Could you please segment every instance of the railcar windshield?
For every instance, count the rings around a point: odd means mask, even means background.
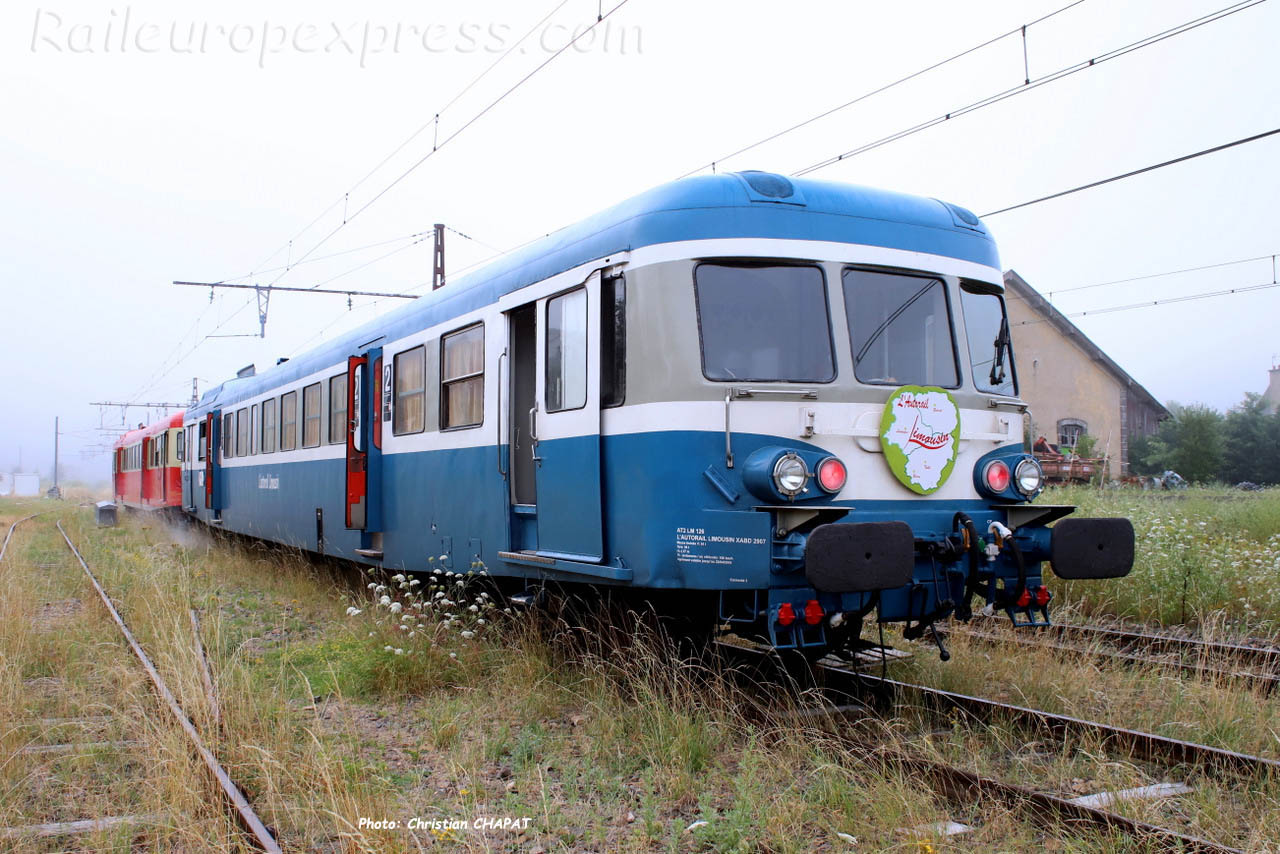
[[[980,391],[1016,397],[1017,386],[1009,324],[1003,299],[995,288],[977,283],[963,282],[961,288],[961,303],[967,335],[970,361],[975,387]]]
[[[702,347],[703,373],[709,380],[722,381],[830,382],[836,377],[825,281],[821,268],[810,265],[778,265],[739,263],[701,263],[695,269],[695,286]]]
[[[918,384],[953,388],[959,385],[954,343],[945,284],[939,279],[923,275],[912,275],[849,268],[845,270],[842,277],[846,315],[857,380],[863,383],[893,385]]]

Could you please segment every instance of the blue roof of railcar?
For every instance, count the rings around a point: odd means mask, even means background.
[[[938,200],[853,185],[807,179],[791,179],[770,173],[745,172],[693,177],[662,185],[545,237],[447,285],[258,376],[232,380],[206,393],[193,411],[254,396],[337,362],[380,335],[392,340],[496,301],[500,296],[598,258],[646,246],[679,241],[722,238],[763,238],[816,240],[880,246],[956,258],[1000,269],[995,245],[985,226],[969,211]]]

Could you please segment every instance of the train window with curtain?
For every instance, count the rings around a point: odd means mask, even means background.
[[[848,268],[842,273],[845,307],[856,377],[862,383],[890,385],[914,384],[954,388],[960,385],[946,289],[942,281],[935,277]]]
[[[395,355],[393,361],[394,383],[393,422],[393,434],[398,435],[423,432],[425,428],[425,346],[419,346]]]
[[[250,421],[248,408],[241,408],[236,412],[235,421],[236,436],[235,441],[235,453],[237,457],[249,455],[249,447]]]
[[[479,426],[483,421],[484,366],[484,324],[478,324],[441,337],[440,425],[442,430]]]
[[[967,335],[969,353],[974,385],[980,391],[1009,396],[1017,396],[1017,386],[1010,329],[1003,299],[995,286],[973,282],[962,282],[960,302]]]
[[[700,263],[695,269],[695,285],[704,377],[716,381],[831,382],[836,375],[825,279],[822,269],[812,265],[790,265],[745,262],[739,263]]]
[[[321,384],[317,382],[303,388],[303,440],[301,445],[305,448],[316,447],[320,445],[322,416],[321,409]]]
[[[228,413],[223,416],[223,427],[220,438],[222,447],[222,453],[223,459],[229,459],[235,457],[235,449],[234,414]]]
[[[601,286],[601,314],[600,329],[601,347],[600,402],[601,407],[621,406],[625,398],[626,358],[626,332],[625,315],[626,293],[624,276],[603,279]]]
[[[553,298],[547,301],[545,400],[547,413],[582,408],[586,403],[587,349],[587,293],[583,287]]]
[[[206,448],[208,427],[206,419],[202,418],[198,424],[197,461],[206,461]]]
[[[329,379],[329,407],[328,444],[344,443],[346,439],[347,427],[347,374],[343,373]]]
[[[277,415],[278,401],[274,397],[262,402],[261,439],[260,437],[261,453],[266,454],[275,452],[277,435]]]
[[[294,391],[281,396],[281,419],[280,450],[285,451],[296,450],[297,442],[298,392]]]

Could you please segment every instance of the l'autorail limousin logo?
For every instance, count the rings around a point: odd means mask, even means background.
[[[960,427],[959,410],[951,394],[940,388],[909,385],[897,389],[886,403],[881,422],[880,438],[886,461],[896,478],[912,491],[923,495],[937,491],[945,483],[954,467],[957,452]]]

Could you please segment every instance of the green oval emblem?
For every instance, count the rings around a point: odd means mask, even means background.
[[[935,492],[946,482],[952,471],[957,454],[960,431],[959,408],[950,393],[942,388],[907,385],[896,390],[886,403],[880,424],[880,440],[889,468],[898,480],[914,492],[924,495]]]

